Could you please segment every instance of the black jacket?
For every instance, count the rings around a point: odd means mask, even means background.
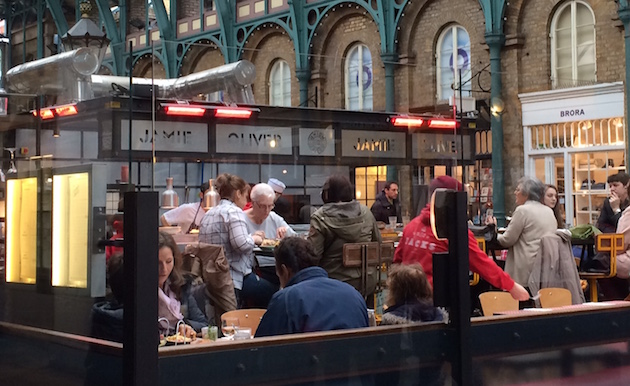
[[[597,228],[604,233],[616,233],[617,224],[620,218],[623,211],[627,208],[630,203],[630,201],[627,199],[620,203],[620,207],[621,211],[617,213],[614,213],[607,198],[603,203],[601,211],[597,223]]]
[[[389,223],[389,216],[397,216],[397,222],[402,222],[401,215],[400,203],[398,199],[393,200],[393,203],[390,203],[386,196],[384,191],[381,191],[376,197],[374,203],[371,208],[371,211],[377,221],[381,221],[387,224]]]

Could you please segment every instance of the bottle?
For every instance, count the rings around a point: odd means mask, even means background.
[[[162,202],[161,207],[164,209],[170,209],[175,208],[179,206],[179,199],[178,194],[174,191],[173,186],[173,178],[169,176],[166,180],[167,186],[166,190],[162,194]]]
[[[207,210],[219,204],[220,199],[219,195],[216,191],[214,186],[213,179],[209,179],[209,189],[204,193],[203,202],[203,209]]]

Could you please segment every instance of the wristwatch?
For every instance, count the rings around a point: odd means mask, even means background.
[[[615,210],[614,213],[617,214],[621,212],[621,209],[619,208]]]

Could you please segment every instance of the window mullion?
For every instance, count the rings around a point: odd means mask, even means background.
[[[576,85],[578,79],[577,58],[577,6],[576,2],[572,2],[571,5],[571,51],[572,59],[571,57],[572,71],[572,82]]]

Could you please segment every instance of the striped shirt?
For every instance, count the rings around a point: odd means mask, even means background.
[[[254,265],[254,258],[253,249],[255,245],[253,238],[248,232],[245,213],[231,201],[226,199],[221,199],[220,204],[212,208],[204,215],[200,225],[199,242],[224,246],[225,255],[230,265],[230,271],[234,286],[237,290],[242,290],[243,278],[251,272]]]

